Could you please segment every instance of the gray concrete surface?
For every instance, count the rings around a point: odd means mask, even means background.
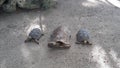
[[[59,0],[59,3],[56,9],[51,9],[47,11],[43,12],[38,11],[40,10],[22,11],[18,11],[14,13],[9,14],[7,13],[0,13],[0,68],[120,68],[120,17],[120,11],[119,7],[113,5],[112,3],[108,2],[110,0]],[[47,43],[48,43],[51,32],[59,25],[64,25],[70,29],[71,31],[72,36],[71,43],[72,47],[69,49],[63,49],[61,50],[48,48]],[[26,43],[25,45],[24,41],[26,38],[26,33],[29,26],[35,22],[37,22],[39,18],[38,19],[39,14],[42,14],[42,22],[46,27],[45,32],[45,36],[43,36],[40,40],[40,45],[39,45],[32,43]],[[91,46],[76,45],[75,42],[75,36],[77,32],[80,28],[85,28],[89,30],[90,32],[93,45]]]

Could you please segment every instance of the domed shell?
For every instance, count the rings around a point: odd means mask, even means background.
[[[58,28],[54,30],[52,35],[51,36],[51,41],[58,42],[56,41],[60,41],[66,44],[69,44],[69,36],[67,27],[61,26],[58,27]]]
[[[70,46],[70,32],[68,28],[63,26],[60,26],[56,28],[53,32],[50,38],[50,43],[49,41],[48,46],[52,47],[65,48],[69,48]]]
[[[41,30],[38,28],[34,28],[29,34],[29,36],[33,39],[40,39],[40,38],[42,35]]]
[[[84,29],[80,29],[77,34],[77,36],[76,34],[77,40],[78,42],[87,41],[89,40],[89,35],[88,31]]]

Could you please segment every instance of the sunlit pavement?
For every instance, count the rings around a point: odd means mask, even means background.
[[[44,11],[40,12],[39,10],[23,11],[18,11],[14,13],[9,14],[4,13],[0,13],[0,68],[120,68],[120,16],[120,1],[118,0],[59,0],[59,2],[57,8],[51,9],[47,11],[43,12]],[[61,25],[63,25],[69,28],[71,32],[72,38],[70,44],[71,42],[71,48],[69,49],[61,49],[63,50],[56,49],[52,49],[47,46],[49,39],[50,35],[54,29]],[[39,40],[40,44],[38,45],[34,43],[24,43],[24,41],[27,37],[27,36],[31,29],[35,27],[39,27],[40,21],[42,24],[45,35]],[[91,40],[94,44],[91,46],[79,45],[75,44],[76,38],[75,36],[77,32],[80,28],[84,28],[90,31]],[[40,20],[41,17],[41,22]]]

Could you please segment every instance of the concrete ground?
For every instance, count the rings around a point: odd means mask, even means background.
[[[0,68],[120,68],[120,17],[120,9],[118,5],[119,1],[118,0],[114,0],[114,2],[110,2],[110,0],[59,0],[58,3],[59,1],[57,8],[48,10],[49,11],[40,12],[39,10],[23,11],[18,11],[10,14],[6,13],[0,13]],[[50,35],[54,29],[60,25],[64,25],[70,29],[72,37],[71,42],[71,48],[69,49],[61,49],[63,50],[56,49],[52,49],[47,46],[47,44],[49,40]],[[39,15],[42,14],[42,22],[45,27],[46,25],[45,34],[40,40],[40,45],[38,45],[34,43],[26,43],[25,45],[24,40],[25,40],[27,36],[26,35],[30,26],[35,24],[39,22]],[[77,32],[80,28],[84,28],[88,30],[89,30],[91,36],[91,40],[94,44],[91,46],[76,45],[75,42],[75,36]]]

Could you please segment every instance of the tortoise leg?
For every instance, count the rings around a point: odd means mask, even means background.
[[[44,36],[43,32],[38,40],[43,36]]]
[[[35,40],[34,38],[34,42],[38,44],[39,44],[39,40]]]
[[[37,39],[37,41],[41,40],[39,39],[41,38]]]
[[[41,36],[44,36],[44,33],[42,33]]]
[[[88,45],[92,45],[92,43],[88,41],[87,42]]]

